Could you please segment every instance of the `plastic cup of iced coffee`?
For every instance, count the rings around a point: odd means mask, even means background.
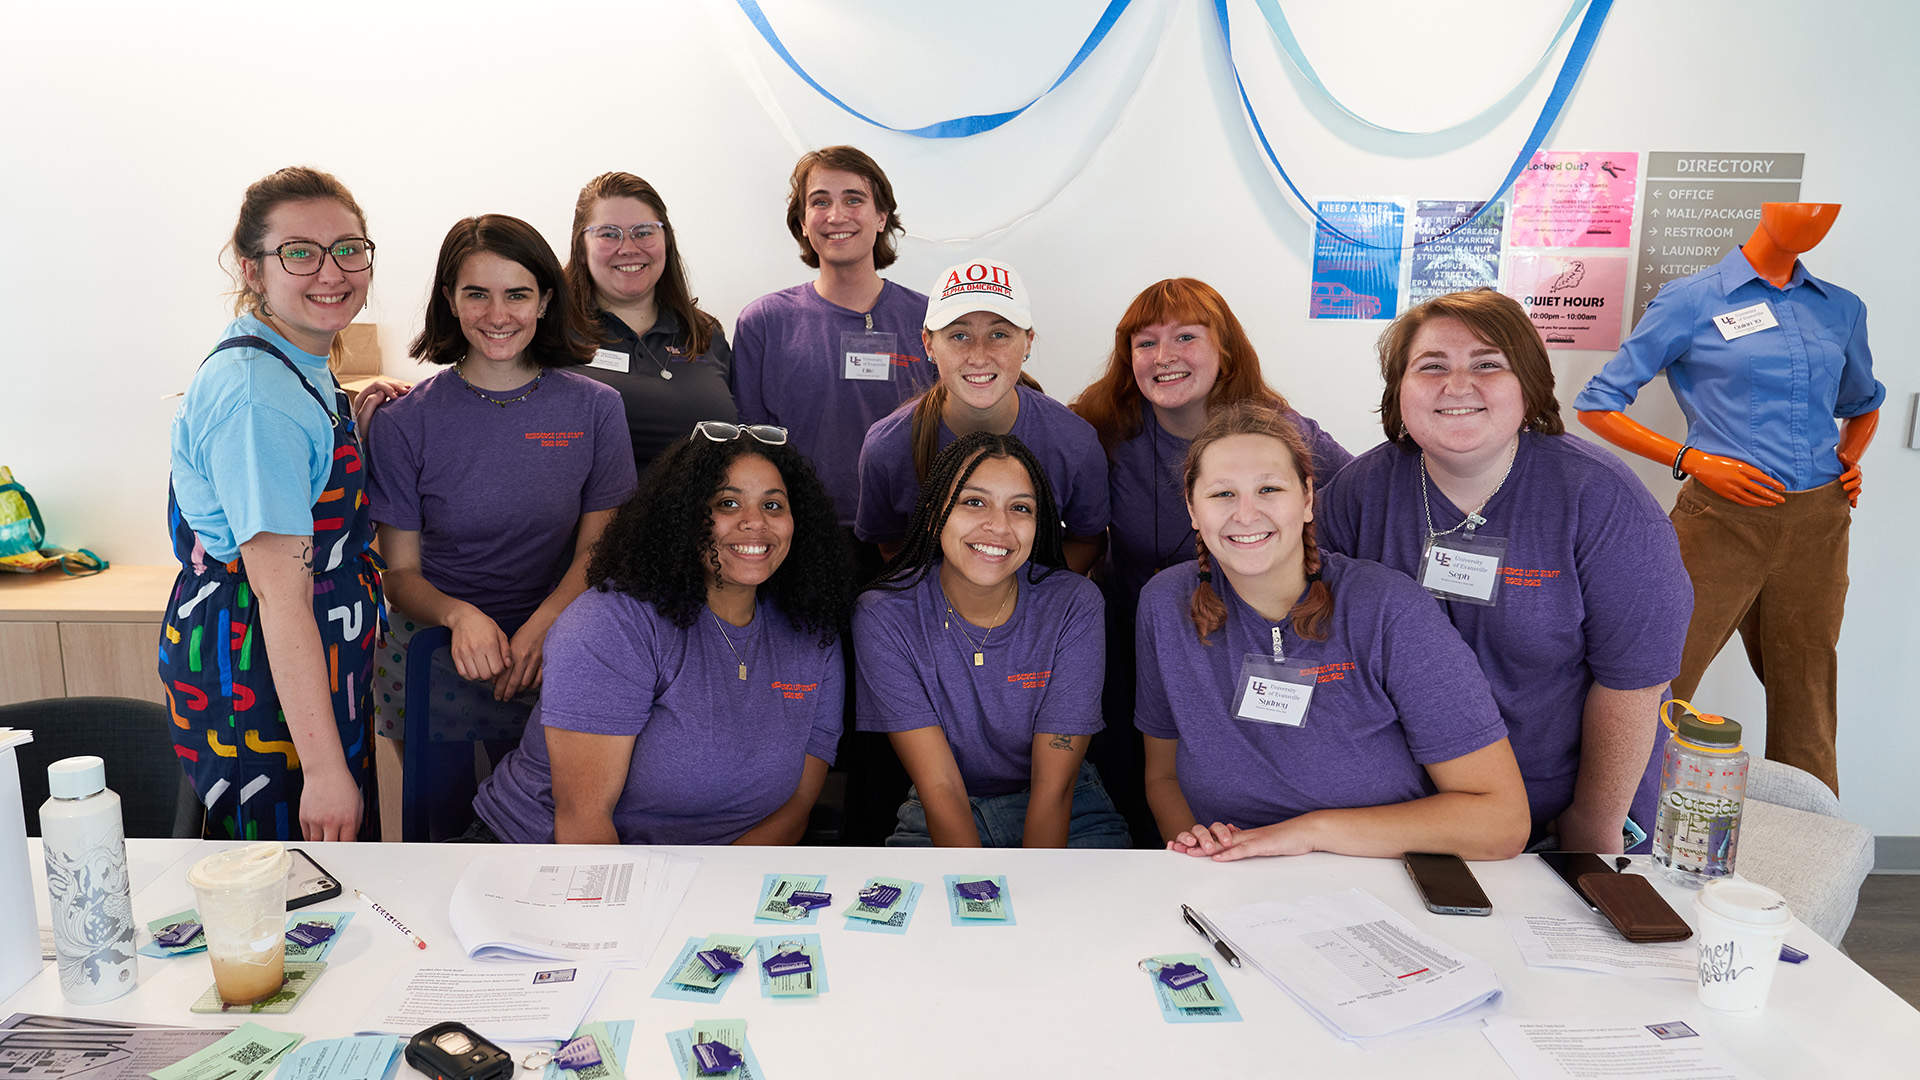
[[[291,858],[282,844],[263,841],[211,855],[194,865],[186,877],[195,891],[197,912],[204,929],[215,982],[221,1000],[228,1005],[247,1005],[264,1001],[280,991],[283,984],[286,907],[286,884]]]

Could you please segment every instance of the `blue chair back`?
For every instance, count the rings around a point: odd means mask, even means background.
[[[404,747],[401,819],[402,841],[410,843],[423,843],[429,840],[427,781],[424,764],[429,738],[428,719],[431,707],[433,657],[437,651],[450,648],[451,630],[443,626],[421,628],[409,641],[406,668],[405,714],[403,731]]]

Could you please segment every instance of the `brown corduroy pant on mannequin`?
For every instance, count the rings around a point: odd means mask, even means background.
[[[1850,507],[1840,482],[1786,495],[1783,505],[1756,508],[1737,504],[1689,478],[1681,490],[1671,516],[1695,595],[1680,673],[1671,686],[1675,698],[1691,698],[1709,664],[1738,629],[1752,669],[1766,690],[1766,758],[1803,768],[1837,792],[1837,647],[1846,597]],[[1703,712],[1715,711],[1710,703],[1697,703]]]

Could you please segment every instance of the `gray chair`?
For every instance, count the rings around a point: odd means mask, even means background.
[[[1798,767],[1756,757],[1750,765],[1735,870],[1742,876],[1783,895],[1796,917],[1830,943],[1839,947],[1856,909],[1860,887],[1874,866],[1874,838],[1869,829],[1843,818],[1839,801],[1824,783]]]
[[[127,837],[200,837],[202,809],[173,749],[170,710],[164,705],[136,699],[107,697],[48,698],[0,706],[0,727],[32,729],[33,741],[16,749],[28,836],[40,835],[38,809],[48,797],[46,766],[62,758],[91,754],[104,759],[108,787],[121,796],[124,829]]]

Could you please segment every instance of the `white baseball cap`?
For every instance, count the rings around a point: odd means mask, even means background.
[[[977,259],[950,267],[941,273],[929,293],[929,303],[924,325],[927,330],[940,330],[962,316],[974,311],[988,311],[1000,316],[1021,329],[1031,330],[1033,325],[1028,293],[1019,276],[1011,267],[991,259]]]

